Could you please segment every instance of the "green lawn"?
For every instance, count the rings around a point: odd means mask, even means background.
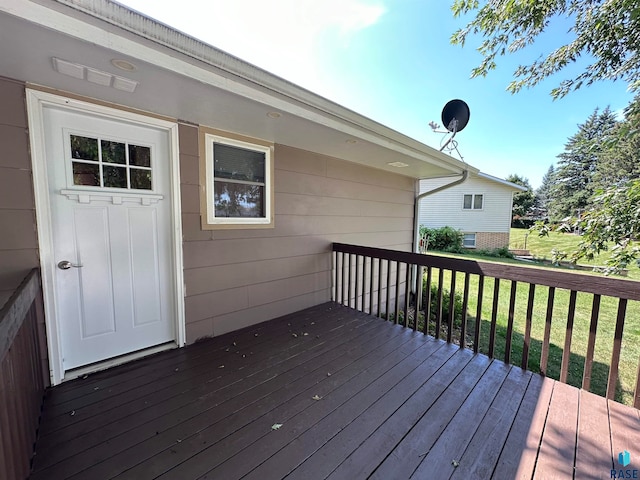
[[[616,399],[627,404],[632,404],[640,354],[640,302],[630,301],[628,305],[623,339]],[[601,395],[605,395],[612,348],[618,302],[615,298],[602,297],[590,391]],[[587,345],[593,295],[578,292],[572,340],[568,384],[581,386]],[[569,298],[569,290],[556,289],[551,332],[551,343],[547,375],[557,379],[559,375],[565,336]],[[536,287],[531,342],[528,366],[530,370],[539,371],[548,293],[548,287]],[[511,362],[519,365],[521,360],[525,327],[525,318],[529,288],[528,284],[517,284],[514,329],[511,352]],[[502,280],[499,286],[495,356],[504,360],[511,282]],[[550,258],[551,248],[570,248],[577,242],[579,237],[567,234],[553,234],[550,238],[539,239],[536,235],[530,235],[526,242],[533,255]],[[479,346],[481,352],[488,353],[491,312],[493,302],[494,280],[486,278],[482,297],[481,334]],[[478,298],[478,277],[472,274],[470,288],[468,341],[472,339],[475,326],[475,317]],[[521,238],[524,245],[524,230],[514,230],[510,246],[514,247]],[[456,291],[461,292],[464,284],[464,273],[456,277]],[[444,286],[448,288],[451,280],[450,272],[445,272]],[[638,268],[634,266],[630,273],[630,278],[638,278]],[[437,282],[437,270],[432,276]],[[602,262],[604,256],[594,262]],[[489,261],[500,261],[493,257]],[[467,254],[460,258],[470,258]]]

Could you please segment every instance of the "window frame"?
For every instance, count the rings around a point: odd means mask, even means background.
[[[462,209],[465,211],[480,211],[484,210],[484,198],[485,194],[483,193],[473,193],[475,194],[468,193],[464,193],[463,196]],[[482,199],[482,206],[479,208],[475,208],[475,202],[477,197],[481,197]],[[472,197],[471,198],[471,207],[466,209],[465,204],[465,198],[468,196]]]
[[[274,202],[273,169],[274,147],[272,143],[203,127],[201,127],[200,144],[200,164],[201,208],[201,225],[203,230],[224,229],[269,228],[274,228]],[[264,202],[264,217],[216,217],[215,209],[214,183],[216,179],[214,169],[214,144],[220,144],[263,153],[265,157]],[[221,182],[229,179],[220,178]]]
[[[464,234],[463,232],[462,246],[465,248],[469,248],[469,249],[473,248],[477,248],[477,233],[473,232],[465,232]],[[473,236],[473,245],[465,245],[465,237],[468,236]]]

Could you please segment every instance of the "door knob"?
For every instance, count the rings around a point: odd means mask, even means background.
[[[63,270],[67,270],[71,268],[72,267],[76,268],[80,268],[84,266],[80,264],[74,264],[71,262],[66,260],[62,260],[64,261],[61,261],[57,264],[58,268],[62,269]]]

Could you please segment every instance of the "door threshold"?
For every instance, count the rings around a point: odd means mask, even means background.
[[[171,341],[163,344],[136,351],[128,354],[124,354],[119,356],[66,371],[60,383],[62,383],[92,374],[142,358],[178,347],[175,341]]]

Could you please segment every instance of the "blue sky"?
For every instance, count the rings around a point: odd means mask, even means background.
[[[441,108],[451,99],[460,98],[468,103],[471,113],[470,123],[456,138],[465,161],[486,173],[503,178],[512,173],[527,177],[535,189],[550,165],[555,163],[567,140],[597,107],[620,111],[633,99],[623,82],[601,82],[554,101],[548,93],[571,72],[562,73],[538,86],[513,95],[505,90],[518,64],[528,62],[548,52],[567,36],[569,24],[560,18],[549,32],[526,51],[499,59],[497,69],[484,78],[469,79],[471,70],[482,58],[475,48],[480,40],[471,38],[463,48],[449,44],[450,35],[465,24],[464,19],[454,19],[450,9],[451,0],[182,0],[119,0],[124,4],[249,62],[433,147],[440,148],[441,134],[433,133],[428,125],[432,119],[440,123]]]

